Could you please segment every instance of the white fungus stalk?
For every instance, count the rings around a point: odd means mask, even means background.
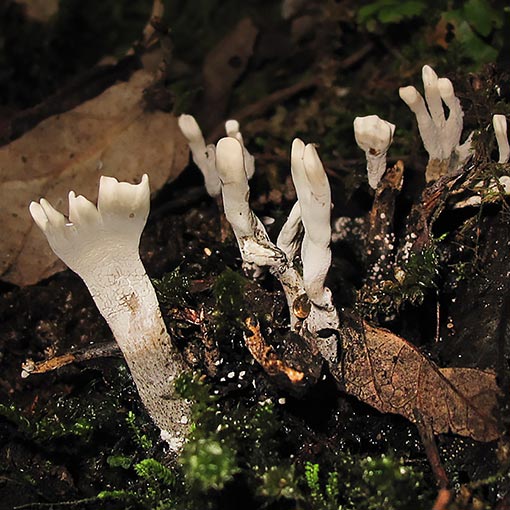
[[[202,173],[204,178],[205,187],[208,194],[213,197],[218,196],[221,192],[221,186],[216,168],[215,155],[215,148],[213,144],[207,145],[206,144],[200,128],[194,117],[183,113],[178,119],[178,124],[183,134],[187,140],[191,151],[193,160]]]
[[[248,177],[245,170],[243,150],[239,141],[231,136],[219,141],[216,149],[217,167],[222,185],[223,204],[226,218],[232,227],[240,249],[245,269],[251,268],[256,275],[260,275],[260,268],[264,266],[279,266],[286,261],[285,256],[270,240],[262,223],[250,208],[248,203],[249,193]]]
[[[222,184],[222,191],[225,214],[236,236],[244,263],[270,268],[272,274],[278,278],[284,290],[291,313],[291,328],[316,338],[320,331],[338,328],[338,316],[332,301],[331,292],[323,285],[331,262],[331,254],[329,246],[331,236],[330,219],[331,204],[329,183],[314,146],[310,144],[306,146],[301,140],[297,139],[293,143],[291,161],[293,179],[296,187],[298,199],[280,233],[276,246],[271,242],[263,225],[249,207],[249,189],[241,144],[234,138],[224,138],[217,143],[216,154],[217,167]],[[310,312],[304,320],[295,312],[297,304],[305,295],[310,304]],[[324,351],[325,358],[332,362],[336,357],[336,349],[323,339],[318,342],[319,349],[328,346]],[[303,275],[299,274],[292,263],[300,245],[303,267]],[[304,226],[304,235],[301,242],[300,235]]]
[[[395,129],[395,125],[380,118],[376,115],[361,117],[356,117],[353,124],[356,142],[361,149],[365,151],[367,163],[368,182],[371,188],[376,189],[386,170],[386,154],[392,142]]]
[[[430,157],[426,172],[426,178],[427,182],[433,181],[444,175],[461,167],[471,153],[471,138],[468,138],[465,145],[459,145],[463,127],[463,112],[459,100],[455,95],[451,81],[446,78],[439,78],[431,66],[425,65],[422,70],[422,78],[424,86],[425,100],[414,86],[403,87],[399,89],[399,95],[415,115],[417,120],[419,131],[425,148]],[[449,108],[449,118],[445,118],[443,103]]]
[[[221,185],[216,164],[216,148],[214,144],[206,145],[201,129],[193,116],[187,114],[183,114],[178,118],[178,123],[181,131],[187,140],[191,151],[193,160],[202,173],[204,177],[205,186],[208,194],[213,197],[218,197],[221,193]],[[244,144],[238,121],[232,119],[225,122],[225,129],[227,136],[235,139],[240,143],[243,153],[244,168],[249,180],[253,176],[255,169],[255,163],[254,158],[245,147]]]
[[[495,114],[493,117],[493,125],[494,129],[499,152],[499,164],[505,164],[509,162],[510,156],[510,147],[507,135],[507,121],[505,115]]]
[[[174,394],[174,380],[187,369],[181,356],[172,343],[163,321],[154,289],[139,257],[139,241],[149,213],[150,197],[148,177],[144,175],[140,184],[136,185],[118,181],[110,177],[101,177],[99,188],[97,208],[83,196],[75,196],[74,192],[69,192],[69,221],[44,199],[30,204],[30,212],[35,222],[45,235],[53,251],[65,264],[82,278],[89,290],[101,314],[107,322],[126,360],[142,401],[151,417],[160,428],[163,437],[173,450],[178,450],[185,441],[190,413],[190,405]]]
[[[293,181],[295,186],[304,230],[304,234],[301,249],[301,257],[303,268],[303,282],[305,291],[311,303],[310,315],[304,320],[304,328],[314,335],[320,331],[326,329],[336,330],[339,326],[338,315],[333,303],[331,291],[325,285],[325,280],[331,264],[331,252],[330,248],[331,234],[330,216],[331,212],[331,194],[328,180],[321,161],[313,144],[305,144],[299,139],[295,139],[292,145],[291,158],[291,168]],[[329,361],[336,359],[336,337],[332,335],[328,338],[323,338],[318,346],[324,357]]]

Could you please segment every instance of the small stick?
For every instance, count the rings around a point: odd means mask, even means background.
[[[439,453],[431,424],[427,421],[419,410],[415,408],[413,411],[417,426],[425,451],[438,485],[440,489],[448,489],[450,483],[445,470],[441,462]]]
[[[276,91],[266,96],[260,100],[243,108],[230,116],[240,121],[256,115],[261,115],[267,110],[275,105],[283,102],[297,94],[306,90],[317,87],[320,83],[320,79],[316,77],[306,78],[288,87]],[[346,70],[354,66],[366,56],[374,47],[373,43],[369,43],[339,63],[339,69]],[[223,133],[224,127],[223,123],[215,127],[207,138],[210,140],[216,141]]]
[[[447,489],[441,489],[438,491],[438,495],[436,499],[432,508],[432,510],[448,510],[448,506],[451,499],[451,491]]]
[[[87,361],[93,359],[105,357],[122,357],[121,351],[116,342],[107,342],[91,346],[61,355],[52,357],[46,360],[39,362],[35,362],[29,358],[22,366],[22,378],[26,378],[30,375],[35,374],[40,374],[55,370],[66,365],[77,362]]]

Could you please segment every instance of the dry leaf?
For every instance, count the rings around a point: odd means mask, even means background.
[[[469,368],[453,368],[441,369],[405,340],[387,330],[373,327],[365,323],[359,327],[353,328],[346,326],[342,332],[346,337],[346,349],[342,366],[333,374],[344,384],[346,392],[353,395],[384,413],[397,413],[411,421],[415,421],[413,410],[417,409],[430,423],[435,433],[446,433],[450,431],[480,441],[489,441],[497,439],[500,435],[497,422],[492,412],[496,407],[499,390],[493,372]]]
[[[59,0],[15,0],[15,2],[21,5],[25,8],[27,17],[32,20],[43,23],[47,23],[58,13],[59,7]]]
[[[230,33],[226,36],[206,55],[203,66],[204,94],[202,107],[207,113],[201,123],[207,131],[223,119],[233,86],[245,70],[253,50],[258,31],[250,18],[243,18]]]
[[[29,203],[44,196],[58,209],[67,213],[67,193],[72,189],[93,201],[97,198],[98,184],[100,175],[113,176],[123,181],[138,182],[143,173],[148,173],[153,191],[178,175],[188,162],[188,148],[173,116],[162,112],[144,112],[142,101],[143,90],[152,83],[152,76],[145,71],[136,71],[129,81],[114,85],[98,96],[63,114],[50,117],[10,144],[0,148],[0,213],[3,225],[0,241],[0,275],[2,279],[18,285],[32,284],[64,268],[47,245],[45,238],[35,226],[28,212]]]

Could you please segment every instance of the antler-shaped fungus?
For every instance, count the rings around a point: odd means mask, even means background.
[[[143,403],[152,418],[162,431],[162,436],[175,451],[183,445],[187,431],[190,412],[189,404],[174,394],[174,380],[187,368],[180,354],[173,345],[162,318],[154,289],[139,257],[139,241],[149,213],[150,195],[148,176],[144,175],[140,184],[134,185],[103,176],[100,181],[97,207],[84,197],[69,193],[69,221],[43,198],[30,204],[30,212],[35,222],[45,235],[53,251],[65,264],[82,278],[89,290],[101,314],[107,322],[124,355]]]
[[[221,192],[221,186],[216,165],[216,148],[214,144],[206,145],[203,135],[199,126],[195,119],[192,115],[183,114],[178,118],[178,123],[181,131],[187,140],[191,151],[193,160],[202,173],[204,178],[206,189],[209,195],[213,197],[219,196]],[[228,120],[225,124],[225,129],[227,136],[237,140],[241,144],[245,163],[246,170],[249,180],[253,175],[255,170],[254,157],[249,153],[244,144],[238,121],[234,120]]]
[[[235,138],[222,138],[216,146],[216,162],[221,182],[225,214],[234,231],[244,263],[260,267],[267,266],[283,287],[291,313],[291,328],[313,337],[325,358],[332,362],[336,357],[336,341],[324,339],[318,340],[317,336],[320,331],[338,329],[338,316],[332,301],[331,293],[324,283],[331,261],[331,254],[329,246],[331,236],[330,217],[331,204],[329,182],[313,144],[305,145],[299,138],[293,141],[291,158],[292,174],[297,191],[298,199],[281,231],[276,246],[271,242],[262,223],[249,207],[249,187],[242,145]],[[301,257],[303,265],[303,276],[298,273],[293,262],[300,245],[299,236],[303,225],[304,235],[301,245]],[[305,318],[295,310],[298,303],[304,296],[309,300],[310,312]]]
[[[471,135],[464,144],[460,145],[460,139],[463,127],[463,111],[459,100],[455,95],[453,86],[449,78],[439,78],[433,69],[426,64],[422,70],[422,78],[424,86],[425,100],[414,86],[401,87],[398,94],[416,116],[419,130],[424,146],[429,155],[429,160],[426,171],[426,181],[430,182],[460,167],[469,156],[471,148]],[[443,108],[443,101],[449,109],[449,115],[446,120]]]

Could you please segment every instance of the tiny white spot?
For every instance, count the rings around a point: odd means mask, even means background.
[[[228,373],[227,376],[230,380],[231,379],[235,377],[235,373],[236,372],[232,371]]]

